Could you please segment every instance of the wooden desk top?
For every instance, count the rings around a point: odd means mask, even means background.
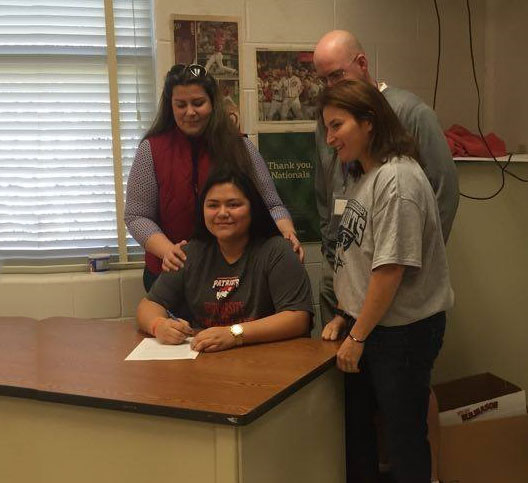
[[[194,360],[152,361],[123,361],[143,337],[133,322],[124,322],[55,318],[38,321],[24,318],[0,317],[0,395],[20,397],[71,404],[129,411],[232,425],[245,425],[256,419],[334,365],[338,344],[303,338],[286,341],[242,347],[218,353],[201,354]]]

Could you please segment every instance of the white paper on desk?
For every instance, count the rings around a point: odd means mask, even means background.
[[[195,351],[190,348],[190,344],[191,338],[188,338],[184,343],[177,345],[168,345],[159,343],[156,338],[144,338],[124,360],[171,360],[194,359],[198,356],[199,352]]]

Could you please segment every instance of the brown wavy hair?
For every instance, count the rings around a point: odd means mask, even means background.
[[[198,76],[193,75],[183,64],[177,64],[170,69],[166,76],[162,94],[159,101],[156,116],[150,128],[144,136],[142,141],[156,135],[170,131],[176,127],[172,106],[172,97],[173,89],[177,86],[198,85],[202,87],[210,99],[212,107],[211,116],[202,136],[212,162],[217,166],[233,166],[249,175],[254,179],[254,170],[242,136],[238,128],[234,125],[225,109],[223,99],[217,82],[212,75],[208,73]]]
[[[319,115],[322,120],[323,109],[327,106],[333,106],[347,111],[358,121],[367,121],[371,123],[372,127],[368,148],[368,154],[377,161],[383,164],[393,157],[407,156],[413,158],[420,164],[419,154],[415,140],[404,128],[383,94],[372,84],[359,80],[346,80],[324,89],[319,98]],[[352,168],[353,178],[358,178],[363,172],[361,165],[356,161]]]

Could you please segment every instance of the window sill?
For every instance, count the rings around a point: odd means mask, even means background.
[[[35,266],[29,265],[25,266],[21,265],[15,266],[8,266],[0,267],[0,273],[5,274],[47,274],[70,273],[89,273],[89,269],[87,263],[85,264],[69,264]],[[143,269],[144,265],[144,261],[136,261],[132,262],[119,263],[121,262],[110,263],[110,272],[120,270]]]

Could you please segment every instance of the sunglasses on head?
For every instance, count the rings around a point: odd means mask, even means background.
[[[178,64],[170,68],[169,75],[175,75],[184,76],[188,75],[195,78],[201,78],[207,76],[207,69],[203,66],[199,64]]]

